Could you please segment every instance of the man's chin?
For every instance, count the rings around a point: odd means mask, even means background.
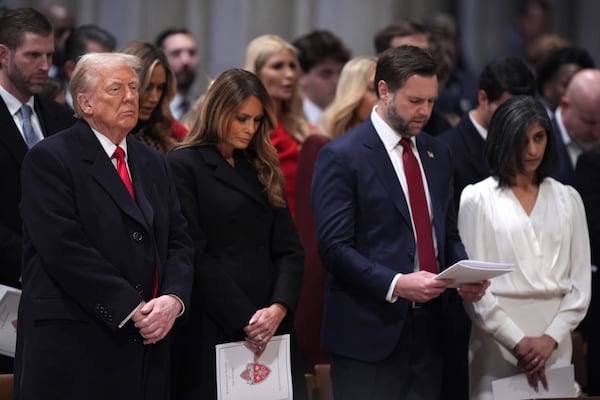
[[[44,89],[44,85],[42,84],[33,84],[28,87],[29,93],[31,95],[38,94],[42,93]]]
[[[185,91],[189,90],[193,83],[195,79],[195,75],[193,74],[181,74],[176,77],[177,85],[178,90],[181,91],[181,90]]]

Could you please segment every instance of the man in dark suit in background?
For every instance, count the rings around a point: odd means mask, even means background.
[[[386,50],[378,60],[375,79],[379,100],[369,119],[322,149],[316,163],[313,181],[312,202],[323,263],[328,272],[322,341],[324,348],[332,353],[331,377],[336,400],[359,399],[439,399],[442,374],[441,319],[448,282],[432,279],[437,272],[467,256],[456,229],[456,215],[452,200],[452,171],[449,150],[443,143],[421,132],[429,117],[438,91],[435,62],[427,52],[413,45]],[[472,301],[480,299],[489,283],[462,285],[459,292],[464,299]]]
[[[111,52],[115,50],[116,46],[116,38],[108,31],[94,24],[81,25],[74,29],[67,39],[65,43],[64,61],[59,78],[62,79],[65,85],[65,104],[73,109],[73,100],[70,94],[68,86],[78,59],[83,55],[92,52]]]
[[[597,181],[600,174],[600,148],[597,147],[591,150],[583,152],[578,159],[575,171],[575,187],[581,195],[585,208],[590,239],[592,270],[592,296],[589,308],[585,318],[581,323],[578,329],[582,332],[587,343],[587,380],[588,386],[583,389],[589,395],[600,396],[600,296],[598,292],[600,288],[598,266],[600,266],[600,186]]]
[[[0,210],[0,284],[19,287],[21,256],[21,221],[18,210],[21,192],[20,179],[21,163],[28,149],[32,144],[27,143],[23,131],[22,105],[28,105],[33,112],[30,117],[37,140],[70,126],[76,121],[71,110],[38,95],[48,77],[54,46],[52,27],[46,18],[35,9],[23,8],[8,11],[0,20],[0,181],[2,196],[2,206]]]
[[[166,158],[128,135],[138,120],[138,81],[136,71],[140,66],[138,57],[117,53],[93,53],[82,56],[70,81],[75,110],[82,119],[72,127],[39,143],[29,151],[23,162],[22,175],[23,261],[22,276],[23,290],[19,311],[15,368],[15,400],[45,399],[113,399],[166,400],[169,392],[169,351],[168,335],[176,318],[183,314],[189,302],[192,281],[191,244]]]
[[[600,69],[583,69],[576,73],[569,82],[565,95],[561,98],[560,103],[554,114],[554,130],[557,137],[557,148],[559,155],[559,166],[557,170],[552,176],[564,184],[575,185],[575,169],[578,157],[586,150],[590,149],[600,141]]]
[[[600,69],[583,69],[575,74],[571,80],[555,114],[555,122],[560,161],[560,166],[556,178],[569,184],[573,184],[580,194],[584,203],[588,222],[592,260],[592,298],[588,312],[580,327],[588,346],[588,385],[587,392],[592,395],[600,395],[600,321],[598,317],[600,310],[600,296],[597,290],[600,289],[600,273],[598,269],[600,262],[600,192],[598,184],[598,178],[600,171],[600,103]],[[573,165],[577,166],[573,172]]]
[[[505,101],[514,95],[528,95],[533,96],[535,92],[535,78],[528,66],[521,60],[509,57],[493,61],[485,66],[479,78],[479,88],[477,92],[478,106],[462,117],[458,125],[440,135],[439,139],[447,143],[452,153],[455,204],[458,209],[460,194],[466,185],[478,182],[489,176],[489,169],[483,155],[483,148],[491,118],[497,108]]]
[[[52,55],[54,51],[54,41],[51,24],[42,14],[32,8],[8,10],[0,19],[0,191],[2,195],[0,210],[0,284],[20,288],[20,283],[22,248],[22,223],[18,208],[21,196],[20,174],[22,161],[28,149],[38,140],[72,125],[76,121],[71,110],[39,95],[48,77],[48,72],[52,64]],[[26,140],[21,111],[22,105],[27,105],[31,111],[30,119],[34,135],[29,144]],[[13,371],[13,359],[0,355],[0,372],[9,373]]]

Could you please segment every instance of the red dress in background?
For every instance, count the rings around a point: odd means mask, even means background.
[[[299,146],[297,141],[286,131],[282,120],[278,118],[278,126],[270,134],[271,143],[276,148],[280,162],[280,166],[284,179],[284,190],[289,209],[293,219],[295,220],[295,203],[296,175],[299,152]]]
[[[328,143],[331,139],[319,134],[312,134],[304,141],[299,156],[297,167],[296,206],[296,225],[300,239],[305,251],[304,268],[300,296],[296,309],[295,318],[295,326],[299,344],[304,358],[306,372],[313,373],[314,364],[330,363],[330,354],[322,349],[320,343],[322,325],[325,281],[327,273],[322,264],[319,255],[316,228],[311,206],[311,192],[312,178],[315,162],[320,149]]]
[[[171,132],[173,137],[178,141],[182,141],[188,133],[188,130],[185,125],[178,120],[174,120],[172,125]]]

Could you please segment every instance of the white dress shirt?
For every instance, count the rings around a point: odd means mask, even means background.
[[[408,186],[404,170],[402,158],[403,148],[399,143],[402,136],[391,128],[377,113],[377,106],[375,106],[371,113],[371,120],[380,139],[383,143],[403,191],[408,206],[410,204],[409,197]],[[410,137],[412,144],[412,150],[419,164],[420,169],[428,205],[428,209],[431,219],[431,200],[426,177],[422,165],[419,154],[416,148],[416,137]],[[397,274],[391,283],[387,293],[386,299],[390,302],[395,302],[398,298],[392,294],[397,281],[402,274]],[[435,230],[432,223],[432,232],[434,247],[437,257],[437,244]],[[408,209],[411,216],[411,222],[416,243],[417,238],[412,216],[412,212],[409,206]],[[415,253],[415,261],[414,270],[418,272],[419,266],[418,253]]]
[[[0,85],[0,95],[5,103],[25,143],[27,143],[23,130],[23,122],[21,116],[20,109],[23,104],[15,97],[7,91]],[[35,133],[39,140],[42,140],[44,137],[42,133],[43,132],[40,121],[37,115],[35,107],[34,97],[32,95],[25,104],[30,105],[32,112],[30,119]]]

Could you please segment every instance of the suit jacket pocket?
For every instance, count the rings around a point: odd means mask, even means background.
[[[79,306],[64,298],[56,297],[47,297],[45,298],[39,298],[35,300],[35,304],[33,308],[33,317],[35,321],[54,320],[66,320],[86,322],[90,320],[85,312]]]

